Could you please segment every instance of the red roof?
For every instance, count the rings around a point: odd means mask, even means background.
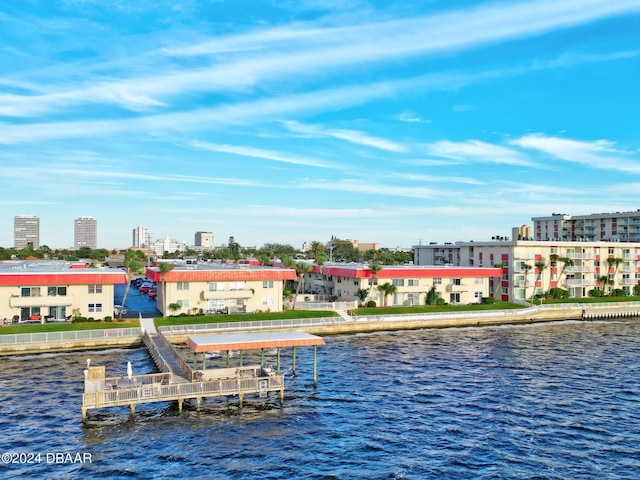
[[[293,280],[297,279],[295,270],[289,269],[255,268],[243,268],[231,269],[221,268],[219,269],[175,269],[165,273],[164,281],[171,282],[197,282],[220,281],[236,281]],[[162,282],[162,277],[158,268],[152,267],[146,269],[146,277],[155,282]]]
[[[441,267],[431,266],[419,267],[421,266],[409,267],[383,266],[382,270],[377,272],[376,277],[381,279],[392,278],[453,278],[486,277],[502,277],[502,270],[498,268],[460,267]],[[355,268],[351,267],[329,266],[325,265],[323,271],[325,275],[331,275],[355,278],[372,278],[372,272],[370,268],[364,266]],[[314,271],[319,271],[318,267],[314,265]]]

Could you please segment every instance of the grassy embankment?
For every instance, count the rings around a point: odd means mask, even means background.
[[[64,331],[91,330],[121,328],[131,328],[140,327],[140,323],[138,319],[128,319],[124,322],[105,322],[67,323],[24,324],[7,326],[0,327],[0,334],[19,334],[32,333],[53,332]]]
[[[283,312],[258,313],[236,314],[225,315],[223,314],[218,315],[178,316],[172,316],[164,318],[157,318],[154,320],[156,327],[164,326],[215,323],[276,320],[286,319],[305,318],[335,317],[339,315],[333,311],[288,310]]]

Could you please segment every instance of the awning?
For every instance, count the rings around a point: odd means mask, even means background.
[[[309,346],[324,345],[325,343],[322,337],[301,332],[269,332],[265,333],[227,334],[202,335],[192,336],[187,339],[187,344],[195,353],[205,352],[235,350],[252,350],[266,348]]]

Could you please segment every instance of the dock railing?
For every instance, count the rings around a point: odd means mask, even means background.
[[[194,381],[194,372],[188,365],[176,349],[174,345],[159,331],[158,337],[161,341],[167,348],[173,356],[176,362],[180,367],[188,379]]]
[[[149,336],[147,332],[145,331],[142,338],[147,350],[150,354],[157,368],[162,372],[166,372],[171,373],[171,369],[169,366],[158,352]]]
[[[190,398],[230,395],[249,393],[259,393],[264,390],[272,391],[281,390],[284,386],[284,375],[270,375],[254,378],[221,379],[210,381],[174,384],[154,383],[141,384],[131,387],[120,387],[98,391],[83,393],[83,408],[96,408],[141,403],[176,400]]]
[[[8,334],[0,335],[0,345],[20,345],[50,343],[61,343],[74,341],[95,340],[105,340],[119,338],[130,338],[141,337],[141,328],[115,328],[113,329],[79,330],[48,332],[42,332],[19,334]]]

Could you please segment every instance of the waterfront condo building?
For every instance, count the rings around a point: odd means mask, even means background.
[[[173,262],[174,268],[163,275],[157,265],[146,268],[146,277],[158,284],[157,308],[166,315],[180,314],[215,313],[223,312],[228,313],[266,311],[278,312],[283,310],[283,289],[285,280],[295,280],[296,276],[295,270],[283,268],[263,267],[246,264],[223,264]],[[169,308],[175,304],[177,309]]]
[[[150,237],[148,229],[145,227],[139,226],[134,228],[132,233],[133,237],[133,241],[132,245],[137,248],[144,249],[149,248],[150,244]]]
[[[457,267],[451,265],[431,266],[401,265],[383,265],[381,270],[374,274],[369,264],[353,263],[325,263],[321,269],[318,265],[312,265],[312,271],[304,276],[299,291],[303,300],[315,298],[329,297],[338,301],[359,301],[358,290],[364,290],[369,293],[363,303],[373,300],[377,306],[400,306],[425,305],[428,292],[434,287],[438,297],[451,304],[463,304],[480,303],[483,297],[490,297],[490,279],[501,275],[501,270],[497,268]],[[379,287],[387,283],[395,286],[395,293],[386,295]]]
[[[528,301],[536,294],[540,294],[557,287],[568,290],[570,298],[588,297],[591,290],[600,289],[607,291],[618,288],[633,294],[633,286],[640,284],[640,243],[630,243],[595,241],[590,242],[576,241],[524,241],[507,239],[487,242],[462,242],[414,246],[414,262],[418,265],[485,267],[498,266],[502,269],[502,278],[493,280],[491,287],[497,298],[506,301]]]
[[[113,315],[114,307],[114,285],[126,283],[126,275],[122,270],[103,268],[87,268],[87,264],[78,262],[48,261],[0,261],[0,317],[19,321],[36,320],[63,320],[75,312],[80,316],[102,319]]]
[[[14,247],[17,249],[21,249],[26,248],[30,245],[34,249],[39,248],[40,244],[39,218],[36,216],[28,215],[14,216]]]
[[[91,249],[97,249],[97,221],[94,217],[88,216],[82,216],[84,217],[79,217],[74,220],[74,248],[79,249],[83,247],[87,247]]]
[[[547,241],[551,240],[570,241],[579,241],[640,242],[640,210],[635,211],[608,213],[600,213],[578,216],[554,213],[550,216],[532,218],[533,224],[533,240]]]

